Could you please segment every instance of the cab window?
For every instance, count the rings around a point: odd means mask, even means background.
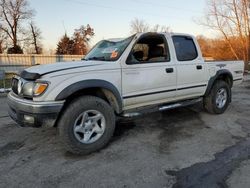
[[[196,59],[198,56],[197,50],[194,42],[192,38],[187,36],[174,36],[172,37],[175,49],[176,54],[178,61],[190,61]]]

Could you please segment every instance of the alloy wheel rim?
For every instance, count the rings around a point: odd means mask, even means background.
[[[73,130],[75,138],[80,142],[86,144],[90,144],[97,141],[97,140],[101,138],[101,137],[104,133],[106,127],[106,123],[104,115],[100,112],[96,110],[87,110],[80,114],[75,120]]]
[[[216,106],[221,109],[222,108],[224,107],[227,101],[227,92],[225,88],[220,88],[217,93],[216,96]]]

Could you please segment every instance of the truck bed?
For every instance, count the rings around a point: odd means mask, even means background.
[[[241,83],[243,79],[244,62],[242,61],[206,61],[204,62],[208,64],[209,73],[211,77],[212,76],[215,75],[217,71],[221,69],[225,69],[232,73],[234,84],[235,85],[236,83],[236,85]]]

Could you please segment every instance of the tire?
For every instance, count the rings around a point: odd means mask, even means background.
[[[209,113],[216,114],[220,114],[224,113],[228,106],[230,101],[231,93],[231,89],[228,84],[224,81],[222,80],[218,80],[213,86],[211,90],[208,95],[204,99],[204,107]],[[224,96],[223,94],[224,92]]]
[[[110,105],[107,102],[100,98],[92,96],[82,96],[72,101],[63,112],[58,125],[60,139],[65,149],[69,152],[75,154],[83,155],[91,153],[99,150],[103,148],[109,141],[113,135],[115,127],[115,116],[114,111]]]

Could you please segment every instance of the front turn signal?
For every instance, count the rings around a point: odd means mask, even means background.
[[[46,88],[47,90],[48,84],[49,83],[42,83],[36,82],[38,83],[35,83],[33,91],[33,95],[36,96],[38,96],[45,92]]]

